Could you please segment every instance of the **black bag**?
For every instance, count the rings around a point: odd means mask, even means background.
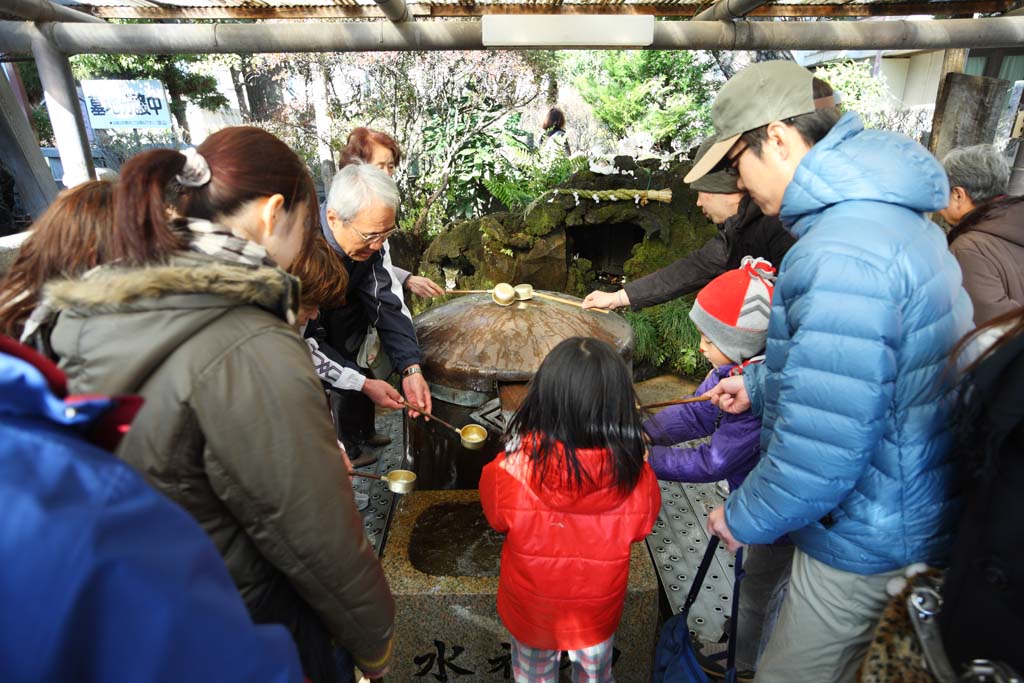
[[[971,372],[963,386],[960,404],[956,414],[959,439],[953,450],[962,469],[957,479],[963,487],[964,508],[942,591],[943,607],[939,622],[949,658],[957,670],[976,658],[997,660],[1024,672],[1024,484],[1024,334],[1005,342]]]
[[[709,678],[697,659],[690,636],[687,620],[689,611],[697,598],[719,543],[718,536],[711,536],[707,549],[692,584],[682,610],[666,622],[662,629],[656,650],[653,683],[709,683]],[[725,678],[726,683],[736,683],[735,653],[740,587],[743,576],[742,549],[736,553],[734,581]],[[712,655],[709,659],[722,659],[722,654]]]

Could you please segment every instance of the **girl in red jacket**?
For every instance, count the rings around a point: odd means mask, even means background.
[[[646,447],[630,371],[610,345],[591,338],[570,338],[553,349],[537,371],[525,399],[508,427],[506,450],[484,468],[480,482],[481,503],[491,526],[507,535],[502,552],[497,607],[502,620],[512,635],[513,669],[517,683],[556,683],[561,650],[568,652],[573,664],[572,681],[612,682],[612,641],[621,616],[626,592],[631,545],[648,536],[661,508],[658,483],[645,458]]]

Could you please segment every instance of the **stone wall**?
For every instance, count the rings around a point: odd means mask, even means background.
[[[487,288],[497,282],[529,283],[538,288],[586,295],[594,278],[593,264],[585,258],[574,258],[569,231],[602,225],[635,226],[643,230],[644,240],[633,247],[631,258],[625,264],[625,276],[631,280],[654,271],[698,248],[713,234],[715,229],[696,206],[696,195],[682,180],[689,168],[687,163],[662,169],[658,160],[636,162],[626,156],[616,159],[617,174],[603,175],[585,171],[572,176],[562,187],[582,190],[577,196],[561,195],[541,199],[525,213],[496,213],[473,220],[456,222],[433,240],[419,264],[419,272],[441,283],[445,282],[445,268],[451,273],[458,269],[457,288]],[[594,201],[587,192],[614,189],[672,189],[672,201],[668,204],[652,201],[645,205],[630,201]]]

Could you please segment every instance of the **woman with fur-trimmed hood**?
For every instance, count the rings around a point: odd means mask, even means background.
[[[116,453],[142,473],[154,487],[189,511],[217,546],[255,621],[286,624],[298,645],[304,673],[314,683],[345,681],[353,670],[338,672],[333,643],[340,645],[372,679],[382,676],[389,663],[395,606],[376,555],[366,540],[308,349],[295,330],[300,284],[284,271],[310,250],[318,227],[315,190],[303,163],[284,143],[259,128],[229,128],[212,135],[195,151],[152,150],[138,155],[124,165],[116,192],[111,246],[114,265],[96,269],[77,280],[48,284],[41,311],[59,312],[54,325],[39,328],[37,315],[25,327],[50,345],[76,394],[140,394],[146,402]]]

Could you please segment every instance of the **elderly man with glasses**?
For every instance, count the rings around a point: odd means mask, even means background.
[[[374,404],[389,408],[402,408],[401,396],[385,382],[386,377],[374,378],[370,367],[374,357],[384,351],[394,370],[402,374],[402,389],[409,403],[428,412],[431,408],[430,392],[420,369],[420,350],[410,313],[403,300],[400,284],[394,276],[385,240],[397,230],[395,224],[400,195],[394,181],[384,172],[368,164],[353,162],[335,175],[328,195],[323,233],[331,247],[341,257],[349,278],[346,304],[339,308],[321,311],[319,326],[323,332],[319,350],[338,371],[330,381],[321,375],[332,386],[331,401],[338,435],[356,466],[371,464],[377,457],[361,451],[364,446],[386,445],[387,439],[374,431]]]

